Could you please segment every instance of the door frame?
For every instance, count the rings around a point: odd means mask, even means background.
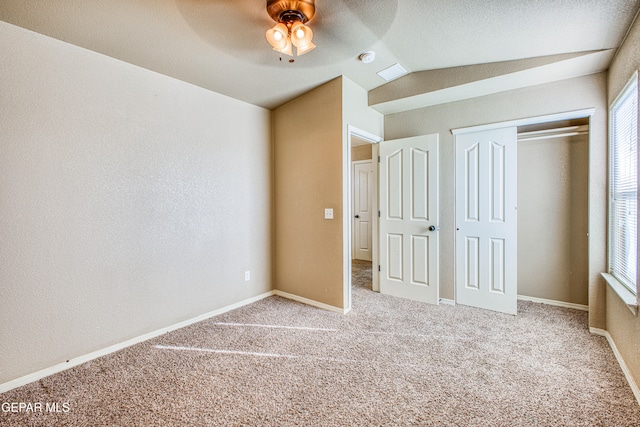
[[[383,137],[371,133],[352,125],[348,124],[346,138],[343,138],[343,200],[342,204],[343,208],[343,297],[345,313],[351,310],[352,302],[351,288],[352,284],[351,258],[352,254],[352,223],[353,211],[352,196],[351,147],[353,136],[372,144],[372,156],[374,174],[373,181],[376,187],[373,196],[372,204],[375,206],[374,211],[378,211],[378,187],[379,183],[378,176],[378,144],[383,141]],[[374,291],[379,291],[379,273],[377,267],[379,259],[378,217],[376,213],[372,219],[372,273],[372,287]]]
[[[584,118],[592,119],[595,112],[595,108],[586,108],[588,109],[577,110],[554,114],[539,116],[481,125],[461,128],[451,129],[451,132],[454,137],[454,143],[457,135],[495,129],[499,128],[540,124],[557,121]],[[457,250],[454,242],[454,283],[457,283],[457,278],[455,276],[457,269],[455,254]],[[454,304],[457,304],[457,287],[454,285]],[[592,132],[590,127],[589,132],[589,150],[591,150],[591,144]],[[589,188],[588,204],[591,204],[591,182]],[[590,237],[588,243],[589,250],[591,250]],[[590,234],[590,227],[591,223],[589,222],[588,237]],[[516,298],[521,299],[517,294],[517,288],[516,287]],[[457,203],[454,209],[457,211],[458,208]]]

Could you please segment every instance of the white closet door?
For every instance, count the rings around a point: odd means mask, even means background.
[[[499,129],[456,135],[456,299],[457,303],[516,315],[517,308],[517,127]]]

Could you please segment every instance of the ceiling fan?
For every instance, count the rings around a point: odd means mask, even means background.
[[[266,37],[274,50],[290,56],[294,56],[293,47],[297,48],[295,53],[299,56],[306,54],[316,47],[312,41],[313,37],[313,32],[310,27],[306,25],[315,15],[315,0],[267,0],[267,11],[269,15],[277,24],[266,31]]]

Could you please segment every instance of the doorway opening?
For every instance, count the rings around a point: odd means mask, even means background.
[[[588,304],[588,236],[589,152],[589,118],[575,119],[518,127],[518,259],[518,299],[542,302],[561,301],[571,308],[586,309]]]
[[[343,205],[344,209],[343,228],[344,256],[343,260],[345,281],[344,286],[345,307],[350,310],[352,302],[352,286],[373,291],[378,291],[378,256],[378,143],[382,141],[382,137],[372,134],[350,125],[348,129],[348,136],[343,153]]]
[[[372,236],[373,232],[372,222],[377,213],[377,206],[374,202],[374,192],[378,190],[374,180],[374,169],[375,165],[372,154],[373,145],[354,136],[351,143],[352,166],[351,170],[352,188],[352,251],[351,258],[352,262],[351,269],[352,287],[372,290],[373,240]]]

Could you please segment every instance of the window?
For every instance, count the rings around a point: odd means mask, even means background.
[[[610,182],[609,197],[609,273],[634,294],[637,294],[638,245],[637,240],[638,183],[638,80],[637,72],[612,105],[610,111],[609,160]]]

